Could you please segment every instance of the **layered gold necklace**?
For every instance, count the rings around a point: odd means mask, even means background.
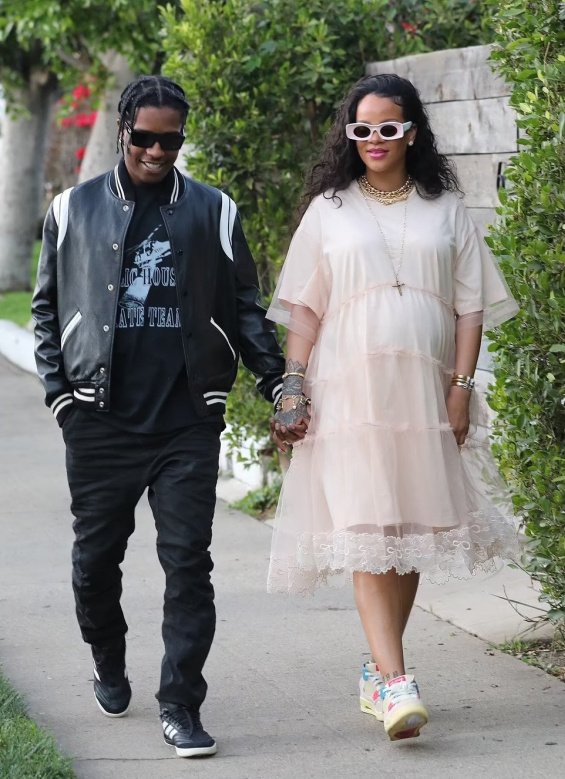
[[[414,187],[414,182],[412,178],[408,177],[405,183],[398,189],[391,191],[382,191],[372,186],[368,180],[366,175],[364,174],[359,177],[358,182],[361,190],[365,197],[375,200],[384,205],[391,205],[406,200]]]

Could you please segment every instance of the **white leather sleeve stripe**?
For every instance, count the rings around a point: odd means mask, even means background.
[[[72,186],[55,197],[53,204],[53,212],[58,229],[57,251],[60,247],[65,237],[68,224],[68,211],[70,194],[73,188]]]
[[[215,397],[227,397],[228,393],[229,392],[219,391],[210,391],[203,394],[203,397],[206,398],[214,396]]]
[[[213,398],[206,400],[206,404],[209,405],[215,404],[219,403],[225,405],[226,403],[226,399],[218,398]]]
[[[220,224],[220,239],[223,250],[229,259],[233,260],[232,237],[235,218],[237,211],[235,203],[223,192],[221,193],[222,201]]]
[[[272,391],[272,396],[275,400],[276,401],[278,394],[280,396],[283,385],[284,384],[280,383],[274,387]]]

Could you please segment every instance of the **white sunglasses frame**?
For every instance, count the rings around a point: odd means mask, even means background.
[[[395,121],[389,121],[374,125],[364,122],[347,123],[345,128],[347,138],[359,142],[365,142],[370,141],[375,131],[379,137],[382,141],[400,140],[413,125],[412,121],[402,123]],[[392,137],[385,137],[381,135],[380,128],[389,125],[396,126],[399,130],[400,134]],[[370,129],[370,134],[365,138],[361,139],[354,136],[353,133],[354,128],[360,126],[371,128]]]

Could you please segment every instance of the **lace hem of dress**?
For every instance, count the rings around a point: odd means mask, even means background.
[[[385,535],[380,533],[357,533],[342,531],[336,533],[302,534],[297,541],[296,554],[291,558],[271,557],[267,591],[309,595],[322,585],[340,586],[351,580],[353,572],[384,573],[394,568],[399,574],[420,571],[430,582],[438,584],[445,583],[449,578],[468,579],[478,571],[493,572],[501,568],[506,560],[517,560],[520,556],[518,533],[509,523],[501,522],[499,517],[496,529],[480,522],[461,528],[431,533],[405,535],[401,537]]]

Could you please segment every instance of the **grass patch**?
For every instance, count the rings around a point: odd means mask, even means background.
[[[539,668],[565,682],[565,638],[557,637],[553,639],[543,639],[525,640],[517,639],[503,644],[498,647],[501,651],[511,654],[526,663]]]
[[[20,697],[0,675],[0,778],[5,779],[76,779],[70,760],[60,755],[52,737],[44,732],[28,717],[23,703]]]
[[[30,283],[30,291],[20,292],[8,292],[0,294],[0,319],[7,319],[23,327],[27,325],[31,318],[31,302],[33,293],[32,288],[34,288],[41,245],[41,241],[36,241],[34,245]]]
[[[231,506],[258,519],[268,519],[273,517],[275,512],[280,492],[281,486],[279,481],[274,483],[249,492],[245,497],[231,504]]]

